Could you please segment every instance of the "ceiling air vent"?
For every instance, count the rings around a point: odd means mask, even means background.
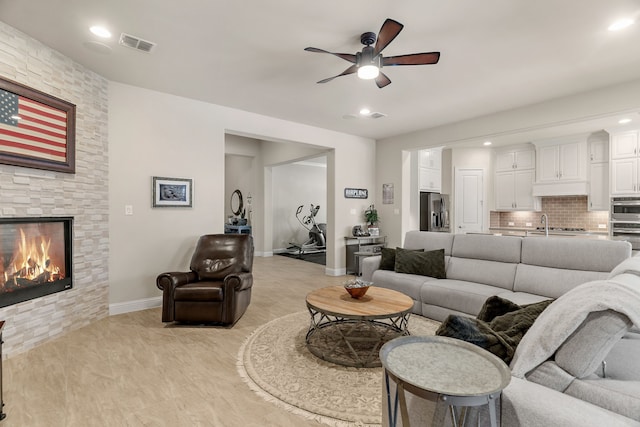
[[[365,114],[366,115],[360,114],[349,114],[343,115],[343,119],[377,119],[382,118],[387,116],[386,114],[378,112],[371,112],[373,113]]]
[[[148,53],[151,53],[154,48],[155,48],[156,44],[152,42],[141,39],[141,38],[124,33],[122,33],[119,40],[119,44],[124,46]]]

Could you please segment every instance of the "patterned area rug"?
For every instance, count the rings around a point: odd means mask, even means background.
[[[305,344],[305,337],[310,321],[308,312],[299,312],[276,319],[260,327],[250,335],[240,349],[238,356],[238,372],[252,390],[265,399],[289,411],[333,427],[354,426],[380,426],[382,410],[382,368],[356,368],[340,366],[321,360],[308,351]],[[413,314],[409,321],[409,330],[412,335],[433,335],[440,323]]]

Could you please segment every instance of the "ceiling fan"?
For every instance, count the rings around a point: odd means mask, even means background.
[[[363,33],[360,40],[365,46],[362,51],[355,54],[337,53],[331,52],[321,49],[310,47],[303,49],[306,51],[320,53],[327,53],[343,59],[354,64],[340,74],[317,82],[318,83],[326,83],[338,77],[355,73],[362,79],[374,79],[379,89],[389,85],[392,81],[380,69],[385,66],[420,65],[437,64],[441,52],[418,53],[395,56],[384,57],[381,53],[395,38],[405,26],[394,20],[387,18],[383,24],[377,36],[372,32]]]

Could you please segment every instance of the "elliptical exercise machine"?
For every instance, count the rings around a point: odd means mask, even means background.
[[[320,208],[320,205],[315,206],[311,203],[309,215],[304,215],[301,219],[301,215],[304,205],[299,206],[296,211],[296,217],[301,224],[308,232],[309,239],[302,244],[291,242],[288,249],[292,249],[300,255],[308,253],[317,253],[326,251],[326,223],[316,223],[315,218]]]

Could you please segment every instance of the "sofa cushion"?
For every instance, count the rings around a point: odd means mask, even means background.
[[[476,282],[482,284],[498,287],[512,291],[515,277],[517,264],[476,259],[451,257],[447,265],[447,278],[470,282]]]
[[[445,256],[450,256],[452,251],[452,247],[454,239],[454,234],[449,233],[414,231],[410,231],[405,234],[405,237],[403,247],[407,249],[423,249],[426,251],[440,249],[445,249]]]
[[[519,305],[525,305],[534,303],[546,300],[550,298],[534,294],[522,292],[518,292],[505,291],[496,295]]]
[[[419,290],[419,300],[425,302],[452,310],[476,316],[482,307],[487,298],[504,290],[496,287],[473,282],[458,280],[448,279],[435,279],[424,281]]]
[[[396,256],[398,252],[406,251],[423,252],[425,249],[407,249],[396,247],[398,248],[381,248],[381,257],[380,264],[379,268],[385,270],[391,270],[391,271],[395,270]]]
[[[420,291],[425,281],[437,281],[438,279],[431,278],[426,276],[397,273],[393,271],[383,270],[376,270],[372,276],[372,281],[375,287],[376,286],[392,289],[402,293],[417,301],[420,301]]]
[[[566,394],[588,402],[611,411],[628,417],[640,422],[640,382],[636,381],[623,381],[597,378],[589,379],[576,380],[569,386],[565,392]]]
[[[572,270],[598,271],[608,273],[621,262],[631,256],[631,247],[628,242],[616,241],[595,240],[560,237],[546,237],[544,238],[524,238],[522,242],[522,263],[532,265]]]
[[[558,349],[555,354],[555,361],[562,368],[577,378],[583,378],[594,373],[611,349],[631,327],[631,323],[627,316],[612,310],[590,312],[584,321]]]
[[[446,278],[444,253],[444,249],[423,252],[408,250],[398,250],[396,254],[395,271],[399,273],[414,274],[441,279]]]
[[[524,264],[520,264],[517,266],[514,283],[514,292],[524,292],[551,298],[557,298],[581,284],[592,281],[605,279],[609,273],[603,272],[574,270],[570,270]],[[534,238],[539,240],[542,238]]]
[[[460,258],[469,258],[506,263],[519,263],[521,258],[521,248],[522,238],[515,236],[502,236],[475,234],[456,234],[453,244],[452,251],[452,256]]]

